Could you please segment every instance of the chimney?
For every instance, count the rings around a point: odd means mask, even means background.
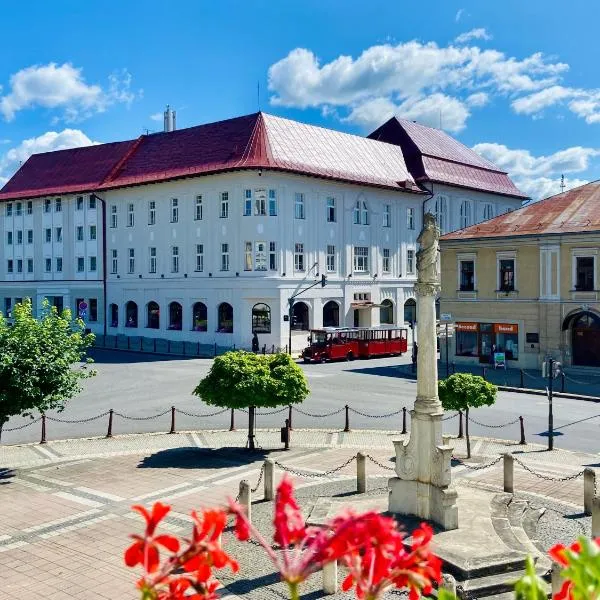
[[[164,132],[173,132],[176,128],[176,112],[171,110],[168,104],[164,113]]]

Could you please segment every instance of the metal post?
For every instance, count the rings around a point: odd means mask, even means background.
[[[293,430],[292,421],[292,407],[291,403],[288,407],[288,413],[289,429],[292,430]]]
[[[153,340],[153,352],[156,353],[156,337],[154,337]]]
[[[200,354],[200,342],[197,342],[197,356],[201,355]]]
[[[519,444],[521,445],[525,445],[526,444],[525,435],[524,424],[524,420],[522,416],[519,416],[520,426],[520,440]]]
[[[548,362],[548,399],[549,403],[548,424],[548,450],[553,450],[553,401],[553,359],[549,357]]]
[[[251,489],[250,484],[248,480],[242,480],[239,485],[239,503],[245,510],[248,521],[251,521]]]
[[[365,493],[367,490],[366,458],[366,456],[362,452],[358,452],[356,456],[357,468],[357,493]]]
[[[522,368],[520,371],[520,388],[523,388],[524,386],[524,373]]]
[[[407,432],[407,419],[406,417],[407,411],[406,407],[403,407],[402,412],[402,434],[406,434]]]
[[[294,298],[289,298],[288,301],[289,306],[288,309],[289,326],[288,343],[288,352],[290,356],[292,353],[292,325]]]
[[[171,425],[170,429],[169,434],[174,434],[176,433],[175,424],[175,408],[173,405],[171,408]]]
[[[600,536],[600,498],[594,497],[592,504],[592,527],[591,535],[595,538]]]
[[[464,437],[463,430],[463,414],[462,410],[459,410],[459,427],[457,439],[461,439]]]
[[[346,432],[350,432],[349,417],[349,406],[347,405],[345,405],[345,426],[343,431]]]
[[[274,461],[270,459],[266,459],[264,462],[264,500],[274,500],[274,469],[275,465]]]
[[[288,419],[286,419],[285,422],[285,427],[287,431],[287,433],[284,444],[284,450],[289,450],[290,436],[290,429],[291,431],[290,423]]]
[[[110,438],[112,437],[113,417],[113,409],[109,409],[109,417],[108,428],[106,438]]]
[[[588,516],[592,515],[592,510],[593,500],[595,496],[596,480],[596,473],[594,469],[590,468],[586,468],[584,471],[584,514]]]
[[[449,372],[449,352],[448,331],[448,322],[446,322],[445,327],[445,333],[446,337],[445,344],[446,353],[445,351],[446,357],[446,377],[449,377],[450,373]]]
[[[503,457],[504,492],[509,493],[514,493],[514,459],[511,453],[505,453]]]
[[[565,391],[565,374],[564,372],[565,371],[561,372],[561,393],[564,393]]]
[[[248,445],[248,450],[255,450],[255,437],[254,433],[255,419],[255,406],[249,406],[249,422]]]
[[[454,596],[456,596],[456,589],[457,587],[455,578],[449,574],[442,574],[442,579],[439,585],[439,589],[443,589],[449,592]]]
[[[231,411],[230,420],[230,426],[229,431],[235,431],[235,425],[234,410],[232,407]]]
[[[485,365],[482,369],[482,376],[485,381],[486,379],[487,367],[486,369]]]
[[[217,344],[215,341],[214,346],[214,357],[218,356],[217,355]]]
[[[46,442],[46,418],[45,414],[42,414],[42,427],[40,444],[45,444]]]

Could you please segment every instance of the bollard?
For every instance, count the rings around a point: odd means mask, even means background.
[[[592,537],[596,538],[600,536],[600,498],[594,497],[592,504],[592,522],[591,531]]]
[[[485,365],[482,369],[482,376],[485,381],[486,379],[487,367],[486,369]]]
[[[524,424],[524,420],[522,416],[519,416],[520,426],[520,440],[519,444],[521,445],[525,445],[526,444],[525,435]]]
[[[503,456],[503,462],[504,484],[504,492],[514,494],[514,459],[511,453],[505,453]]]
[[[555,562],[553,562],[551,570],[551,590],[553,598],[557,596],[561,590],[564,581],[561,576],[562,566]]]
[[[169,434],[174,434],[176,433],[175,424],[175,408],[173,405],[171,408],[171,425],[170,429]]]
[[[403,407],[402,412],[402,434],[406,434],[407,432],[407,421],[406,416],[407,412],[406,407]]]
[[[338,589],[338,576],[337,561],[333,561],[325,564],[322,570],[323,577],[322,590],[324,594],[328,595],[332,595],[337,593]]]
[[[40,444],[45,444],[46,442],[46,418],[45,414],[42,414],[42,427]]]
[[[113,416],[113,409],[109,409],[109,417],[108,428],[106,438],[111,438],[112,436]]]
[[[214,357],[218,356],[217,355],[217,344],[215,341],[214,346]]]
[[[459,410],[459,422],[458,439],[462,439],[464,437],[463,430],[463,414],[462,410]]]
[[[456,596],[456,581],[454,577],[450,574],[444,573],[442,575],[442,579],[439,585],[439,589],[445,590]]]
[[[524,386],[524,373],[522,368],[520,371],[520,388],[523,388]]]
[[[345,426],[343,431],[346,432],[350,432],[349,417],[349,406],[347,405],[345,405]]]
[[[265,355],[266,355],[266,344],[263,345],[262,354]]]
[[[561,372],[561,393],[564,393],[565,391],[565,373],[563,372]]]
[[[285,436],[283,440],[284,444],[284,450],[289,450],[290,444],[290,424],[288,419],[285,420],[285,425],[284,429],[285,433]]]
[[[362,452],[358,452],[356,456],[357,470],[357,493],[365,493],[367,490],[367,484],[366,461],[366,456]]]
[[[239,503],[245,510],[248,521],[251,522],[251,489],[250,484],[248,480],[241,480],[239,486]]]
[[[231,411],[230,420],[230,426],[229,431],[235,431],[235,423],[234,410],[232,407]]]
[[[596,480],[596,473],[594,469],[590,468],[585,468],[584,473],[584,514],[588,516],[592,515],[593,500],[595,496]]]
[[[264,500],[274,500],[274,469],[275,465],[274,461],[270,459],[266,459],[264,462]]]
[[[289,429],[292,430],[293,430],[292,423],[292,407],[291,403],[288,407],[288,413]]]

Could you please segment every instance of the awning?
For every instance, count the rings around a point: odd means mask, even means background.
[[[359,309],[357,310],[365,309],[380,308],[384,305],[374,303],[369,301],[359,301],[357,302],[352,302],[350,306],[354,309]]]

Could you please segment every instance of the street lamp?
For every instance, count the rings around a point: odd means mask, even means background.
[[[304,289],[300,290],[288,298],[288,318],[289,324],[288,347],[288,352],[291,357],[292,351],[292,335],[293,313],[294,302],[296,298],[305,292],[320,284],[322,288],[326,286],[327,280],[326,276],[322,274],[320,280],[311,285]]]

